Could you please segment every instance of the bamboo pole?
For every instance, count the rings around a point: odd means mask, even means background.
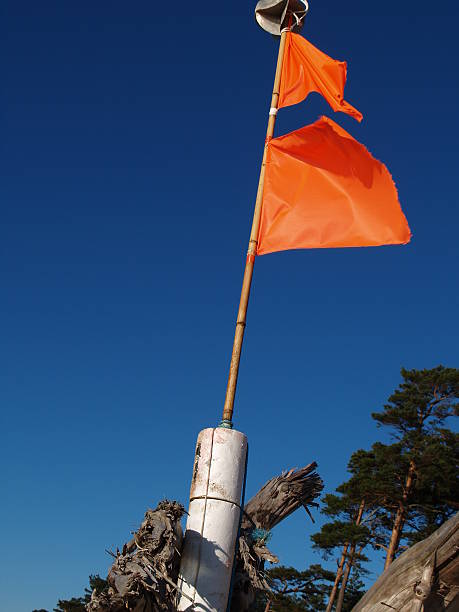
[[[279,94],[279,88],[286,40],[287,28],[281,32],[277,64],[271,101],[271,107],[269,116],[262,162],[254,211],[251,231],[244,273],[239,307],[238,312],[227,386],[221,426],[232,427],[232,420],[242,345],[246,323],[246,317],[250,293],[255,257],[257,248],[265,174],[267,152],[269,140],[273,137]]]

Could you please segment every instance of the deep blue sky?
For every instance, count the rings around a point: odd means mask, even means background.
[[[0,398],[2,409],[2,538],[0,608],[6,612],[30,612],[34,607],[51,609],[58,598],[81,594],[89,573],[106,572],[110,559],[104,551],[125,542],[147,508],[165,496],[187,502],[196,435],[201,428],[215,425],[220,417],[276,59],[276,42],[253,23],[253,3],[200,1],[193,6],[155,2],[16,2],[6,0],[1,4],[2,110],[0,266],[1,296]],[[316,460],[329,492],[344,479],[350,453],[383,437],[370,418],[400,381],[399,369],[457,365],[458,301],[458,140],[457,3],[312,0],[304,34],[326,53],[348,61],[347,100],[365,114],[361,126],[347,115],[332,112],[318,95],[278,114],[277,135],[301,127],[325,112],[388,164],[414,236],[409,246],[286,252],[257,259],[234,420],[250,439],[248,496],[279,471]],[[302,566],[319,559],[310,549],[309,535],[317,529],[300,511],[277,530],[271,546],[284,563]]]

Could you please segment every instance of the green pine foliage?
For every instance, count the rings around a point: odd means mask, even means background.
[[[329,591],[334,580],[335,573],[325,569],[319,564],[313,564],[307,570],[299,571],[294,568],[281,566],[270,569],[267,573],[272,589],[272,594],[263,594],[258,596],[252,612],[264,612],[269,599],[270,602],[269,612],[321,612],[325,610]],[[344,604],[343,611],[350,611],[355,604],[364,594],[364,586],[359,578],[354,578],[349,581]]]
[[[325,609],[325,597],[329,588],[329,584],[334,578],[334,574],[316,563],[302,572],[294,568],[281,566],[272,568],[267,571],[267,577],[273,593],[268,596],[264,594],[257,599],[255,610],[265,610],[267,600],[271,600],[270,612],[288,612],[292,611],[313,612]]]
[[[455,368],[446,368],[441,365],[429,370],[409,370],[402,368],[401,373],[404,380],[390,397],[382,412],[378,413],[372,413],[372,417],[381,425],[390,427],[395,437],[409,448],[415,448],[422,443],[423,437],[436,433],[444,424],[446,419],[451,416],[459,416],[459,370]]]
[[[403,512],[402,529],[399,542],[409,545],[428,536],[459,508],[458,466],[459,460],[459,436],[446,427],[451,417],[459,415],[459,369],[439,366],[429,370],[401,370],[403,381],[390,397],[382,412],[371,414],[380,426],[388,428],[396,443],[388,446],[377,443],[373,445],[372,450],[383,483],[381,507],[386,511],[387,528],[393,525],[396,514]]]
[[[74,597],[69,600],[58,600],[57,607],[52,610],[55,612],[85,612],[85,599],[82,597],[76,598]]]
[[[369,543],[371,535],[367,527],[363,525],[358,526],[353,523],[336,520],[323,525],[320,532],[312,535],[313,548],[320,551],[323,557],[327,560],[339,553],[346,544],[355,544],[357,548],[365,546]],[[367,557],[362,553],[358,553],[354,562],[360,561],[364,562],[368,561]]]
[[[93,590],[96,589],[100,593],[107,589],[109,585],[107,581],[98,575],[89,575],[89,588],[84,588],[84,596],[80,597],[74,597],[69,600],[58,600],[57,607],[53,609],[53,612],[86,612],[85,604],[89,603]]]

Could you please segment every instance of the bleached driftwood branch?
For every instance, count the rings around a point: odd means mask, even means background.
[[[459,611],[459,512],[426,539],[411,547],[392,563],[354,608],[351,612],[389,612],[393,610],[400,612],[438,612],[442,611],[455,612]]]
[[[269,585],[264,576],[264,564],[267,560],[272,563],[278,563],[277,557],[270,552],[266,545],[270,530],[302,506],[311,517],[308,506],[315,506],[314,500],[318,497],[323,488],[322,480],[315,471],[317,464],[313,463],[299,469],[292,469],[268,481],[260,490],[245,506],[240,533],[238,554],[236,558],[236,566],[231,609],[235,612],[246,612],[254,601],[257,590],[269,590]]]

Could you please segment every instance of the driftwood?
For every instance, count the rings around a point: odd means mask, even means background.
[[[411,547],[392,563],[354,608],[351,612],[389,612],[393,610],[400,612],[459,612],[459,512],[445,523],[428,538]]]
[[[109,590],[102,593],[93,592],[90,602],[87,607],[88,612],[169,612],[175,610],[176,585],[182,545],[182,533],[180,521],[185,509],[179,503],[166,501],[160,503],[155,510],[148,510],[142,523],[132,540],[116,553],[114,562],[108,574]],[[315,472],[316,464],[312,463],[304,468],[289,471],[268,481],[264,486],[245,506],[241,527],[233,588],[232,609],[238,612],[247,610],[254,599],[256,590],[270,590],[264,575],[264,561],[277,562],[277,558],[266,548],[266,541],[272,528],[302,505],[309,514],[307,506],[313,504],[323,487],[321,479]]]
[[[310,517],[308,506],[315,506],[314,499],[318,497],[323,487],[322,481],[315,471],[316,463],[312,463],[300,469],[293,469],[268,481],[260,490],[245,506],[241,527],[236,565],[231,609],[235,612],[245,612],[253,602],[257,590],[269,590],[269,585],[264,576],[264,566],[265,560],[277,564],[278,558],[270,552],[266,545],[270,530],[300,507],[304,507]]]
[[[90,603],[86,607],[89,612],[125,612],[129,610],[135,612],[170,612],[174,610],[175,584],[177,580],[183,536],[180,520],[185,511],[181,504],[165,500],[160,502],[155,510],[148,510],[140,527],[131,541],[124,545],[122,551],[118,551],[107,578],[109,585],[109,590],[99,594],[95,590],[92,594]]]

